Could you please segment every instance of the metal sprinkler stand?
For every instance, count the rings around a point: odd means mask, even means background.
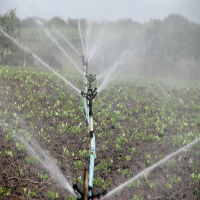
[[[77,200],[97,200],[99,199],[107,193],[106,191],[103,192],[95,195],[93,194],[93,190],[94,170],[95,159],[96,157],[95,150],[96,146],[95,141],[95,136],[93,128],[93,107],[92,109],[93,104],[93,100],[96,96],[98,94],[97,89],[97,88],[92,89],[92,85],[95,80],[96,80],[96,76],[91,74],[88,75],[88,62],[86,57],[82,55],[82,61],[84,69],[84,80],[85,84],[84,91],[81,91],[81,95],[83,96],[84,100],[84,106],[86,115],[87,123],[90,129],[89,136],[90,134],[90,158],[89,167],[85,169],[84,174],[84,181],[83,192],[79,189],[77,185],[74,185],[73,187],[78,196]]]
[[[89,87],[87,93],[81,91],[81,95],[88,101],[89,117],[90,137],[91,148],[90,161],[89,169],[86,168],[85,170],[84,177],[84,185],[83,192],[79,189],[77,185],[75,185],[73,186],[74,190],[78,193],[81,198],[77,198],[77,200],[97,200],[101,198],[102,196],[106,195],[107,191],[102,191],[104,192],[94,195],[93,192],[93,186],[94,168],[95,152],[95,137],[93,129],[93,118],[92,101],[96,96],[98,92],[97,93],[97,88],[93,89],[91,88],[92,84],[95,80],[95,76],[94,76],[90,74],[88,77],[88,83]]]
[[[88,184],[89,190],[89,195],[84,194],[85,196],[84,200],[93,200],[93,186],[94,168],[94,161],[96,156],[95,153],[95,137],[93,129],[93,115],[92,104],[93,100],[97,94],[97,88],[94,89],[94,90],[91,88],[92,84],[95,80],[95,76],[94,76],[90,74],[87,78],[88,82],[88,88],[87,93],[86,93],[82,91],[81,94],[87,101],[88,103],[87,108],[88,106],[89,116],[89,121],[90,133],[89,131],[90,137],[90,145],[91,143],[90,156],[89,173],[88,178],[89,176],[89,186]],[[86,174],[85,176],[87,177]],[[87,181],[86,179],[85,181]]]

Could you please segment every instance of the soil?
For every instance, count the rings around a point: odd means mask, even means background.
[[[194,170],[191,160],[196,162],[199,167],[199,145],[197,145],[189,151],[180,154],[174,158],[176,163],[171,166],[164,165],[157,168],[148,175],[140,179],[140,183],[136,181],[135,185],[130,186],[121,191],[115,196],[110,197],[109,199],[117,199],[121,200],[130,199],[138,200],[142,199],[155,200],[180,200],[178,199],[191,200],[200,199],[200,195],[197,190],[200,189],[200,183],[194,181],[191,175]],[[28,163],[24,160],[29,154],[25,151],[19,151],[16,147],[15,140],[8,140],[4,129],[0,126],[0,150],[12,150],[13,155],[0,155],[0,187],[12,188],[9,196],[4,195],[0,197],[3,200],[43,199],[51,199],[47,191],[53,191],[58,192],[59,199],[68,199],[69,192],[63,189],[50,177],[42,181],[38,176],[38,172],[46,174],[47,173],[40,165],[32,163]],[[109,139],[102,139],[98,137],[98,132],[95,127],[96,138],[97,154],[95,162],[96,167],[102,161],[108,161],[109,158],[113,158],[109,174],[100,170],[96,170],[94,176],[108,180],[112,180],[112,184],[108,185],[107,190],[108,192],[138,173],[150,165],[145,161],[146,151],[151,155],[162,155],[153,157],[151,162],[155,162],[177,149],[169,147],[170,143],[161,144],[151,141],[146,141],[138,139],[134,141],[130,139],[132,133],[127,133],[128,143],[119,151],[114,148],[114,142],[119,131],[115,126],[111,125],[103,132],[108,132],[112,131],[113,135],[109,135]],[[49,144],[43,140],[36,133],[34,137],[45,150],[55,159],[59,160],[59,167],[64,176],[73,183],[75,177],[83,177],[84,168],[76,170],[73,163],[78,160],[88,163],[88,159],[79,156],[79,150],[88,149],[89,137],[87,133],[82,134],[77,137],[67,132],[61,135],[50,132],[50,138],[53,138]],[[42,121],[35,118],[35,124],[39,127],[48,128],[49,126],[55,128],[61,119],[58,119],[52,123],[51,118],[43,118]],[[131,147],[137,148],[137,153],[132,155],[131,161],[119,158],[124,158]],[[74,153],[75,156],[63,157],[63,145],[68,147],[69,151]],[[119,175],[118,169],[131,171],[131,175]],[[108,140],[109,142],[109,149],[105,150],[99,148]],[[104,191],[102,187],[94,186],[94,194]],[[125,102],[127,106],[132,107],[138,106],[128,99]],[[129,126],[133,127],[134,125],[130,123],[121,123],[129,130]],[[35,191],[38,195],[28,195],[28,189]],[[55,96],[56,92],[47,87],[48,92]],[[139,93],[145,93],[145,88],[138,88]],[[72,124],[70,117],[63,121]],[[74,102],[75,107],[80,104],[76,99]],[[5,84],[14,87],[12,83],[8,81]],[[80,116],[82,120],[85,121],[83,112]],[[14,103],[16,99],[12,98],[12,91],[10,97]],[[117,103],[114,103],[114,107],[117,107]],[[177,181],[178,176],[182,180]],[[50,106],[54,102],[49,102]],[[24,173],[20,175],[20,170]],[[170,180],[174,183],[170,185]],[[4,82],[1,78],[1,84]],[[160,90],[159,87],[154,90]],[[95,119],[97,123],[99,119]],[[2,94],[0,99],[3,99]],[[112,95],[109,99],[112,100]],[[26,193],[24,188],[27,188]],[[17,83],[15,81],[15,88]],[[19,92],[23,94],[24,91]],[[69,96],[71,94],[65,94]],[[168,130],[171,135],[172,133]]]

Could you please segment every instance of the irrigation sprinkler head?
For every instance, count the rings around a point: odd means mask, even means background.
[[[90,87],[90,89],[88,89],[87,93],[86,93],[82,91],[81,90],[81,95],[89,101],[92,101],[96,96],[98,94],[97,89],[96,87],[93,91]]]
[[[96,80],[96,75],[88,74],[90,75],[86,75],[86,76],[88,83],[88,88],[87,93],[86,93],[82,91],[81,90],[81,95],[89,101],[91,101],[97,94],[98,92],[96,87],[93,91],[92,87],[92,83]]]
[[[81,95],[88,100],[89,104],[88,103],[89,112],[89,116],[92,116],[93,115],[92,106],[92,101],[96,96],[98,94],[97,89],[96,87],[93,91],[90,87],[90,90],[89,88],[86,94],[85,92],[81,91]]]

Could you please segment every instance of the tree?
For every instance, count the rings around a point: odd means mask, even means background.
[[[13,37],[15,37],[20,34],[20,22],[18,18],[16,16],[16,11],[17,10],[13,9],[9,11],[9,12],[2,16],[0,16],[0,25],[3,30],[7,33]],[[5,37],[1,32],[0,34],[0,61],[1,65],[5,65],[7,62],[7,58],[8,54],[10,54],[13,50],[13,48],[15,48],[9,39]]]
[[[67,24],[62,18],[58,17],[54,17],[49,21],[49,25],[54,25],[64,27],[68,26],[67,25]]]

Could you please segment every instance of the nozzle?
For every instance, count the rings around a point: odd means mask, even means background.
[[[81,90],[81,95],[84,97],[86,97],[86,93],[82,91]]]

